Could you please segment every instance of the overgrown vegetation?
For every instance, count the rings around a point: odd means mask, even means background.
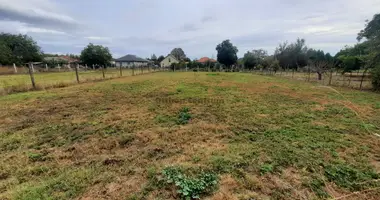
[[[380,148],[376,134],[380,134],[379,94],[362,91],[355,91],[339,88],[331,89],[281,78],[243,73],[180,73],[164,72],[142,76],[136,76],[49,90],[14,94],[0,97],[0,164],[0,199],[166,199],[170,200],[195,197],[215,199],[315,199],[338,198],[349,194],[354,199],[376,199],[379,195],[379,162]],[[193,99],[205,99],[194,103]],[[169,99],[160,102],[156,99]]]
[[[168,167],[163,169],[162,173],[167,183],[173,184],[178,188],[177,192],[186,200],[195,199],[199,199],[201,194],[205,194],[209,193],[215,189],[218,183],[219,179],[217,175],[211,172],[202,172],[194,177],[189,176],[184,173],[183,169],[176,167]]]

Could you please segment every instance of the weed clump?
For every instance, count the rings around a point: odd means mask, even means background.
[[[199,199],[201,194],[205,194],[209,193],[215,189],[218,184],[219,178],[215,173],[209,172],[203,172],[195,177],[190,177],[185,174],[181,168],[175,167],[167,167],[162,171],[165,181],[170,184],[174,184],[178,188],[177,192],[186,200],[195,199]]]
[[[46,158],[45,158],[43,154],[37,153],[35,153],[29,152],[27,155],[30,161],[34,162],[41,161],[45,161]]]
[[[180,111],[178,115],[177,124],[179,125],[183,125],[188,123],[192,117],[190,113],[189,114],[190,109],[187,107],[183,107]]]
[[[261,164],[260,170],[260,174],[263,175],[267,173],[269,173],[273,172],[274,168],[275,167],[271,164],[263,164],[262,166]]]

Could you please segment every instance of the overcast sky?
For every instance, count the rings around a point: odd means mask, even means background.
[[[304,38],[309,47],[317,48],[334,54],[346,45],[356,44],[356,35],[364,26],[366,19],[371,19],[376,12],[380,12],[380,0],[222,0],[96,0],[0,0],[0,32],[6,32],[27,34],[34,38],[46,53],[71,53],[78,54],[89,43],[100,44],[109,47],[115,58],[128,54],[134,54],[146,58],[152,54],[161,55],[167,55],[174,47],[181,47],[189,57],[193,59],[205,56],[216,57],[216,45],[226,39],[230,39],[233,44],[239,48],[239,57],[249,50],[263,48],[272,54],[278,43],[286,41],[294,41],[298,37]]]

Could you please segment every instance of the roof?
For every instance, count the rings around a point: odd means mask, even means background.
[[[198,62],[203,63],[205,63],[209,61],[210,62],[218,62],[216,60],[208,58],[209,57],[202,57],[202,58],[198,60]]]
[[[138,57],[134,55],[129,54],[127,55],[126,55],[120,58],[114,60],[117,62],[149,62],[148,60]]]

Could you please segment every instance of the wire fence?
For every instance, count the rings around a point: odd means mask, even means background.
[[[97,81],[126,76],[131,76],[162,71],[187,72],[229,72],[231,71],[220,67],[199,66],[194,67],[182,66],[173,66],[169,68],[164,68],[148,66],[135,66],[131,68],[117,67],[88,67],[79,65],[71,66],[69,65],[62,68],[50,68],[31,65],[20,67],[13,66],[7,67],[0,67],[0,95],[2,95],[33,90],[38,90],[51,88],[62,87],[85,82]],[[278,70],[280,71],[264,70],[248,70],[236,69],[235,72],[251,73],[259,75],[275,76],[302,81],[319,83],[319,84],[365,90],[372,89],[371,76],[369,72],[361,70],[343,74],[337,71],[329,71],[324,73],[319,77],[317,73],[310,71]]]
[[[0,67],[0,95],[4,95],[13,93],[22,92],[33,90],[41,90],[51,88],[64,87],[80,83],[105,80],[115,78],[139,75],[161,71],[162,69],[149,66],[135,66],[131,68],[117,67],[99,67],[89,68],[85,66],[78,65],[62,68],[50,68],[34,66],[30,64],[29,66],[17,67],[13,66],[9,67]]]
[[[351,72],[342,73],[342,72],[335,69],[323,73],[319,76],[315,71],[310,70],[310,71],[304,69],[298,70],[289,70],[291,69],[284,70],[284,69],[276,71],[270,70],[271,69],[254,70],[234,69],[235,72],[251,73],[259,75],[264,75],[281,77],[303,81],[310,82],[318,83],[323,85],[327,85],[341,87],[364,90],[368,90],[372,89],[371,74],[368,70],[359,70]],[[173,71],[211,72],[230,72],[230,69],[226,69],[222,67],[218,66],[211,67],[206,65],[202,66],[203,65],[194,67],[181,66],[171,67],[170,70]]]

